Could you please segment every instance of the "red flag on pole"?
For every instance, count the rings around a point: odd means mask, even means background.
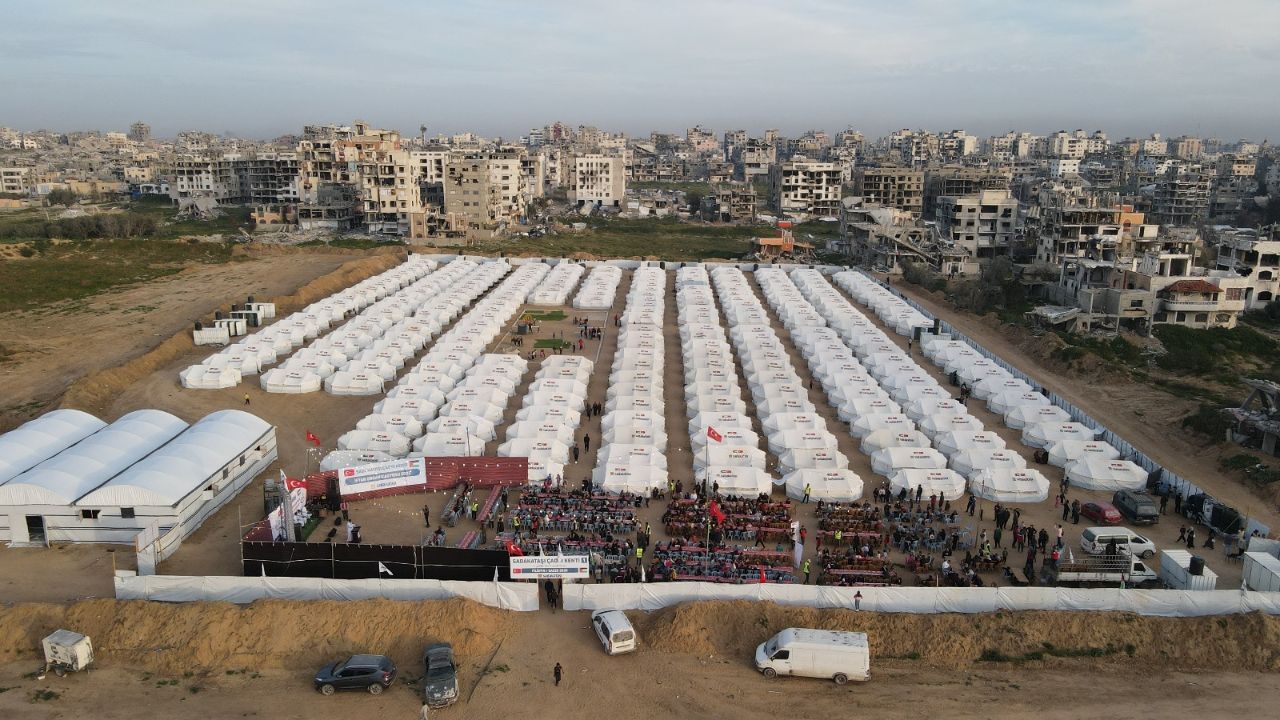
[[[312,431],[306,430],[306,441],[313,444],[317,447],[321,447],[321,443],[318,437],[311,432]]]
[[[713,501],[709,506],[708,512],[718,525],[723,525],[726,519],[726,516],[720,508],[717,502]]]
[[[759,568],[759,583],[763,584],[767,583],[767,580],[764,568]]]
[[[722,442],[723,439],[721,434],[716,431],[713,427],[708,426],[707,433],[708,438],[717,442]]]
[[[524,556],[523,550],[513,542],[507,540],[506,547],[510,557],[520,557]]]

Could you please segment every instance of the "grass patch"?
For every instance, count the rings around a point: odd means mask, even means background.
[[[1275,362],[1280,345],[1277,341],[1250,327],[1241,325],[1234,328],[1193,329],[1175,325],[1157,325],[1152,332],[1162,342],[1167,352],[1156,359],[1157,365],[1171,372],[1198,375],[1209,375],[1227,370],[1232,360],[1254,361],[1270,366]]]
[[[554,339],[540,339],[535,341],[534,346],[536,348],[544,348],[551,349],[572,347],[573,343],[565,340],[552,338]]]
[[[392,239],[384,240],[356,237],[338,237],[325,240],[319,239],[302,242],[297,244],[298,247],[329,247],[355,249],[371,249],[389,246],[402,246],[406,244],[403,240]]]
[[[567,230],[538,238],[520,238],[491,240],[477,244],[475,249],[484,252],[561,257],[584,253],[601,258],[657,257],[673,261],[696,261],[712,259],[738,259],[750,252],[752,239],[761,236],[776,236],[776,230],[767,226],[722,226],[683,222],[672,219],[607,219],[585,218],[577,221],[588,223],[588,229],[581,231]]]
[[[231,261],[233,245],[223,243],[187,243],[133,239],[53,244],[37,257],[29,261],[0,263],[0,312],[28,309],[62,301],[79,300],[113,288],[152,280],[176,273],[189,263],[219,264]]]
[[[1222,469],[1227,471],[1246,470],[1254,467],[1260,464],[1260,459],[1253,455],[1245,453],[1240,453],[1220,460],[1219,464]]]
[[[48,689],[38,689],[33,691],[31,697],[32,702],[52,701],[57,699],[60,697],[60,693],[56,691]]]
[[[1112,644],[1103,647],[1069,648],[1059,647],[1044,641],[1042,650],[1029,651],[1018,655],[1010,655],[996,649],[989,648],[982,651],[978,660],[984,662],[1018,663],[1030,661],[1041,661],[1048,657],[1060,657],[1064,658],[1081,657],[1106,657],[1117,653],[1121,650]],[[1124,649],[1131,657],[1137,649],[1132,645],[1126,645]]]
[[[558,321],[566,319],[567,315],[563,311],[557,310],[551,311],[527,311],[522,315],[541,321]]]
[[[1202,403],[1196,412],[1189,415],[1182,420],[1182,427],[1216,441],[1224,440],[1227,432],[1231,425],[1231,420],[1222,407],[1209,404]]]

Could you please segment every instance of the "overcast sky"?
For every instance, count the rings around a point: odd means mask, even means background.
[[[1150,133],[1280,139],[1279,0],[920,0],[829,1],[682,0],[487,1],[299,0],[6,0],[0,30],[0,125],[21,128],[124,130],[135,119],[149,122],[160,137],[193,128],[260,138],[299,132],[305,123],[366,121],[415,134],[424,122],[432,134],[464,131],[513,137],[556,120],[639,134],[653,130],[682,131],[698,122],[715,130],[779,128],[790,136],[812,127],[834,132],[851,125],[875,136],[896,128],[965,129],[983,136],[1007,130],[1105,129],[1113,138]]]

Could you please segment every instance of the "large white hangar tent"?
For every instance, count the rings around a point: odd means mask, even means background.
[[[92,542],[131,543],[137,534],[154,523],[160,527],[158,554],[161,560],[177,548],[178,544],[269,466],[277,457],[275,429],[260,418],[238,410],[222,410],[208,415],[135,464],[77,500],[76,506],[92,529]]]
[[[15,476],[28,470],[105,427],[106,423],[82,411],[67,409],[57,409],[26,423],[13,431],[0,436],[0,483],[4,483]]]
[[[121,473],[187,429],[187,423],[168,413],[157,410],[145,409],[130,413],[0,486],[0,539],[16,545],[96,541],[93,518],[82,518],[80,510],[75,507],[76,501]]]

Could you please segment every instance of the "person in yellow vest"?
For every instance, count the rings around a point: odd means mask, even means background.
[[[636,564],[637,568],[641,567],[643,562],[644,548],[640,546],[636,546],[635,552]]]
[[[834,536],[834,540],[837,545],[842,543],[843,537],[843,530],[839,528],[835,530]]]
[[[811,560],[807,558],[803,561],[801,569],[805,577],[805,584],[809,584],[811,569]]]
[[[810,500],[811,491],[812,489],[810,484],[807,482],[804,488],[804,493],[802,503],[807,504]]]

